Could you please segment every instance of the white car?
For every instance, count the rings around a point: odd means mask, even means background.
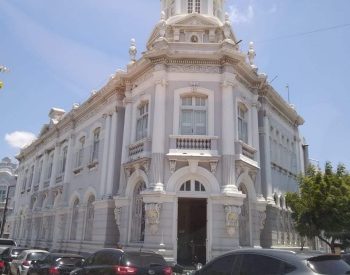
[[[40,250],[30,249],[28,250],[24,250],[16,259],[12,261],[11,266],[10,274],[15,275],[26,275],[28,270],[31,265],[32,260],[39,260],[45,257],[49,252],[44,250]]]

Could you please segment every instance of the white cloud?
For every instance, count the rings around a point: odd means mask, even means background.
[[[254,7],[250,4],[246,10],[245,11],[239,10],[237,6],[233,5],[229,7],[230,13],[229,13],[231,21],[234,23],[247,23],[252,21],[254,17]]]
[[[18,148],[22,148],[29,144],[36,139],[35,135],[33,133],[21,131],[15,131],[15,132],[8,134],[5,135],[5,139],[8,144],[13,147]]]

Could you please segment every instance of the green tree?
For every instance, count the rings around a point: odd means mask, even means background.
[[[334,245],[336,241],[340,241],[344,247],[349,246],[350,242],[350,176],[344,165],[339,165],[334,172],[331,163],[327,162],[324,171],[321,171],[312,166],[308,168],[305,174],[299,177],[299,193],[287,193],[286,200],[292,211],[292,217],[295,223],[296,231],[303,237],[312,238],[317,237],[328,245],[334,254]]]

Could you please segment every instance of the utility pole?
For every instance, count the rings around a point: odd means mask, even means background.
[[[15,187],[15,185],[9,185],[7,189],[7,193],[6,197],[4,210],[2,220],[0,234],[1,239],[3,236],[3,232],[5,227],[6,219],[7,209],[9,197],[10,189],[13,187]]]

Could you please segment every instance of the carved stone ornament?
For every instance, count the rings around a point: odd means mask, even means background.
[[[114,209],[115,221],[117,226],[119,226],[121,222],[121,213],[122,209],[121,207],[117,207]]]
[[[170,172],[173,173],[176,171],[176,160],[170,160],[169,163],[170,168]]]
[[[233,237],[235,232],[237,231],[239,224],[239,216],[241,212],[241,208],[237,206],[233,205],[225,205],[224,208],[226,216],[226,230],[230,237]]]
[[[260,230],[262,230],[264,228],[266,219],[266,212],[264,211],[259,211],[258,214],[259,220]]]
[[[257,171],[253,170],[249,171],[248,173],[253,182],[254,184],[256,179],[257,173]]]
[[[165,13],[163,10],[161,13],[161,19],[159,23],[159,38],[163,38],[165,37],[166,29]]]
[[[249,62],[251,66],[251,68],[255,71],[257,71],[257,66],[255,64],[255,60],[256,54],[254,48],[254,44],[255,43],[251,42],[249,44],[248,56]]]
[[[226,39],[230,39],[231,37],[231,24],[229,20],[229,16],[227,12],[225,15],[225,22],[223,30],[225,38]]]
[[[217,169],[217,166],[218,162],[210,162],[210,170],[212,174],[215,174]]]
[[[132,63],[136,61],[136,56],[137,52],[136,43],[135,39],[131,39],[131,44],[129,48],[129,51],[130,59]]]
[[[158,232],[158,228],[160,215],[160,211],[161,205],[157,203],[146,203],[145,206],[146,222],[149,226],[151,234],[153,235],[157,233]]]

